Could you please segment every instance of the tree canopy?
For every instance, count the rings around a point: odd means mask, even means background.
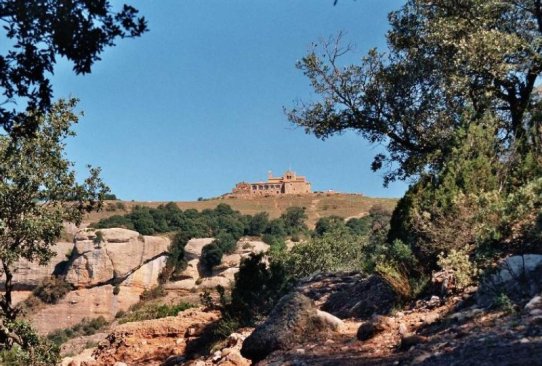
[[[31,329],[22,325],[17,318],[20,308],[13,305],[12,299],[14,266],[21,259],[38,262],[44,265],[55,254],[50,248],[60,236],[64,222],[80,223],[84,213],[100,207],[103,197],[109,190],[99,177],[100,169],[90,168],[89,177],[82,182],[77,181],[73,163],[66,159],[64,150],[66,138],[75,135],[70,126],[78,121],[79,116],[73,111],[77,101],[73,99],[52,104],[50,114],[32,116],[37,123],[36,132],[31,136],[0,136],[0,143],[0,275],[6,276],[0,299],[0,348],[9,349],[16,344],[30,352],[28,357],[41,357],[36,350],[38,337],[32,334]],[[19,360],[24,364],[41,364],[38,359]]]
[[[522,0],[408,0],[401,9],[389,14],[390,30],[387,35],[389,53],[373,49],[356,65],[341,66],[340,58],[350,47],[342,45],[340,36],[313,50],[297,64],[309,79],[316,93],[320,95],[319,100],[309,103],[301,103],[288,111],[289,120],[322,139],[347,130],[354,130],[372,142],[385,145],[388,152],[374,156],[373,169],[387,168],[384,182],[418,176],[423,173],[439,172],[456,146],[456,131],[471,124],[482,125],[498,138],[497,154],[511,158],[518,149],[535,149],[541,151],[542,127],[539,110],[539,95],[533,93],[536,81],[542,70],[542,6],[540,1]]]
[[[100,59],[100,55],[106,47],[114,45],[117,38],[138,37],[148,29],[145,17],[138,17],[138,10],[126,4],[118,11],[114,11],[109,1],[105,0],[92,1],[80,0],[63,1],[51,0],[34,0],[30,1],[4,0],[0,2],[0,18],[3,22],[4,53],[0,55],[0,89],[4,98],[0,106],[0,126],[17,134],[32,132],[37,128],[39,122],[33,117],[38,115],[28,111],[43,113],[50,111],[53,96],[50,77],[59,56],[73,62],[73,70],[77,75],[91,72],[92,65]]]

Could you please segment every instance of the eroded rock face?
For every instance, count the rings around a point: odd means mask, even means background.
[[[63,242],[59,242],[51,248],[56,254],[47,265],[40,265],[36,262],[29,262],[23,259],[22,259],[15,265],[13,282],[15,291],[30,291],[39,285],[43,280],[45,278],[56,272],[60,272],[63,265],[66,265],[74,247],[74,243]],[[4,275],[0,279],[0,287],[4,287]]]
[[[211,322],[218,320],[218,314],[202,311],[198,309],[188,309],[177,316],[125,324],[117,326],[107,338],[107,341],[100,345],[93,355],[96,360],[96,365],[112,365],[120,361],[132,365],[159,365],[171,355],[184,353],[187,345],[193,336],[188,330],[192,328],[202,329]]]
[[[283,297],[277,304],[265,322],[256,328],[252,334],[244,341],[241,349],[241,353],[243,357],[256,361],[260,361],[273,351],[285,349],[291,349],[294,344],[310,337],[317,337],[326,330],[332,328],[329,322],[323,321],[314,304],[309,298],[299,293],[293,293]]]
[[[108,320],[113,319],[117,312],[121,310],[126,311],[132,305],[138,302],[142,289],[128,286],[120,286],[118,295],[113,295],[113,285],[105,285],[87,289],[83,288],[70,292],[56,304],[48,305],[30,316],[32,323],[41,334],[46,334],[54,330],[70,327],[80,322],[85,318],[95,318],[102,316]]]
[[[132,275],[136,271],[149,262],[154,264],[144,267],[149,271],[139,275],[140,279],[154,277],[165,263],[164,259],[156,261],[159,257],[165,257],[170,243],[169,239],[161,237],[142,236],[135,231],[117,228],[112,229],[88,230],[80,232],[75,239],[75,253],[65,279],[77,288],[97,286],[115,281],[119,282]],[[147,287],[144,283],[150,281],[137,281],[132,277],[132,282],[137,282],[140,286]],[[96,239],[97,232],[101,232],[102,237],[101,241]]]

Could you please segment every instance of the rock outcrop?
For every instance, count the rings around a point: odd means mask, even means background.
[[[532,254],[521,255],[508,257],[501,263],[494,274],[487,277],[480,285],[476,298],[478,305],[484,307],[488,307],[493,305],[497,297],[503,294],[516,303],[526,303],[529,299],[542,291],[542,255]]]
[[[249,240],[245,238],[239,240],[233,253],[224,256],[221,263],[213,268],[212,273],[209,274],[201,265],[200,261],[202,248],[212,242],[214,238],[204,238],[200,239],[191,239],[185,247],[185,258],[187,261],[187,267],[179,276],[179,280],[170,282],[164,286],[168,290],[172,290],[183,291],[209,289],[214,288],[218,285],[225,287],[229,287],[234,281],[235,274],[239,271],[239,266],[242,259],[253,253],[265,252],[269,249],[269,245],[260,241]]]
[[[334,328],[329,322],[322,319],[322,315],[318,313],[317,309],[309,298],[299,293],[294,293],[285,296],[279,301],[265,322],[254,330],[254,332],[245,340],[241,349],[241,353],[243,357],[256,361],[262,360],[269,354],[274,351],[284,349],[291,349],[294,344],[311,337],[318,338],[324,331]]]
[[[367,319],[374,314],[383,315],[389,314],[394,307],[399,303],[400,297],[390,284],[378,274],[375,274],[355,282],[335,293],[331,294],[323,306],[322,309],[342,319],[349,318]]]
[[[51,248],[56,254],[47,265],[40,265],[36,262],[32,262],[22,259],[15,264],[13,282],[15,291],[30,291],[39,285],[45,278],[50,276],[54,273],[61,272],[68,263],[68,261],[71,256],[74,245],[73,243],[65,242],[59,242]],[[4,287],[4,276],[0,276],[0,287]]]
[[[77,288],[86,287],[86,288],[109,283],[119,283],[123,281],[146,264],[162,257],[152,265],[144,267],[151,272],[139,275],[139,286],[146,288],[150,287],[156,283],[156,273],[160,271],[160,265],[165,265],[165,258],[170,243],[169,239],[162,237],[143,236],[135,231],[117,228],[112,229],[86,230],[77,234],[75,240],[75,247],[73,257],[65,279]],[[150,280],[146,283],[142,282],[145,278]]]

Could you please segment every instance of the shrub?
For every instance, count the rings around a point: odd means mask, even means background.
[[[149,304],[143,305],[132,311],[127,313],[119,319],[119,324],[130,322],[147,320],[163,318],[169,316],[176,316],[180,312],[188,309],[194,307],[194,305],[187,303],[183,302],[175,305],[157,304]]]
[[[446,256],[442,253],[438,256],[438,260],[437,264],[444,270],[452,273],[455,280],[456,289],[461,290],[473,283],[473,279],[477,276],[478,272],[475,266],[469,259],[470,247],[466,247],[459,250],[452,249]]]
[[[214,243],[206,245],[202,248],[201,258],[201,262],[206,268],[211,269],[215,266],[221,263],[223,255],[223,252],[219,246]]]
[[[233,235],[224,231],[221,231],[217,236],[213,243],[218,246],[223,253],[231,253],[236,249],[237,241]]]
[[[364,257],[365,238],[361,237],[356,237],[351,234],[344,227],[326,233],[321,237],[316,237],[295,246],[289,252],[285,254],[283,260],[285,265],[292,274],[297,278],[307,276],[316,272],[361,270]]]
[[[119,294],[120,292],[120,286],[117,284],[116,284],[113,289],[113,295],[115,295],[115,296]]]
[[[241,261],[239,272],[235,274],[235,282],[231,294],[231,302],[223,307],[223,317],[232,319],[242,326],[247,325],[252,325],[258,320],[269,313],[277,302],[292,286],[292,281],[282,264],[278,262],[272,262],[268,267],[262,253],[256,254],[252,253],[249,257],[245,258]]]
[[[104,241],[103,233],[99,230],[95,232],[95,236],[93,240],[93,243],[98,246]]]
[[[52,332],[47,335],[47,339],[55,344],[59,346],[66,342],[70,339],[81,336],[88,336],[96,333],[100,330],[107,326],[110,323],[102,316],[92,319],[83,319],[80,323],[76,324],[69,328],[56,330]]]
[[[153,288],[144,290],[140,295],[140,300],[142,301],[146,301],[155,299],[160,298],[166,295],[166,291],[163,286],[159,285],[154,287]]]
[[[73,286],[69,283],[62,277],[57,277],[53,276],[43,280],[41,284],[33,290],[33,295],[37,297],[45,303],[51,304],[55,304],[61,299],[69,292],[73,289]]]

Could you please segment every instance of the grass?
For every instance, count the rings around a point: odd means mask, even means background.
[[[335,215],[345,218],[352,217],[363,217],[375,205],[380,205],[391,209],[395,207],[397,200],[388,198],[372,198],[357,194],[329,193],[315,193],[311,194],[289,195],[248,198],[234,198],[220,197],[202,201],[176,202],[179,207],[184,210],[192,208],[200,211],[207,208],[212,209],[221,203],[225,203],[244,214],[254,215],[259,212],[268,212],[271,218],[279,217],[288,207],[305,207],[308,217],[308,225],[312,227],[320,217]],[[96,222],[103,218],[115,215],[121,215],[131,211],[133,207],[137,205],[154,208],[168,202],[122,202],[124,209],[103,210],[99,212],[93,212],[87,215],[84,221],[88,223]]]
[[[80,336],[88,336],[96,333],[100,330],[107,326],[109,323],[104,317],[100,316],[100,317],[92,319],[84,319],[79,323],[69,328],[56,330],[48,334],[47,338],[55,344],[60,345],[66,342],[70,339]]]

